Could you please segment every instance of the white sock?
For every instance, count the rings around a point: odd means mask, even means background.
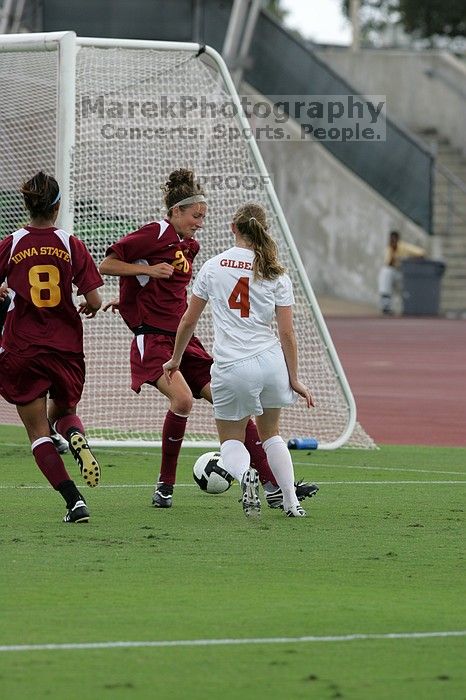
[[[294,484],[294,472],[292,460],[288,449],[283,439],[278,434],[263,442],[263,448],[266,453],[270,468],[275,478],[283,493],[283,507],[285,511],[290,509],[291,507],[299,504],[296,494]]]
[[[250,455],[242,442],[238,440],[227,440],[221,444],[220,451],[224,468],[236,479],[241,483],[242,478],[244,474],[250,466]]]

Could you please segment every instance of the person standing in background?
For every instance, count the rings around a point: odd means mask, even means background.
[[[400,269],[401,260],[409,258],[424,258],[427,252],[421,247],[402,241],[399,232],[395,231],[391,231],[389,235],[389,241],[385,253],[384,265],[380,270],[378,280],[378,287],[381,311],[385,315],[393,315],[393,307],[392,300],[394,291],[401,288],[402,277]]]

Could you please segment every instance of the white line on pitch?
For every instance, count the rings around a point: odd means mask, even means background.
[[[428,469],[420,469],[405,467],[383,467],[373,466],[351,465],[319,463],[310,461],[304,462],[294,460],[294,466],[300,466],[322,468],[336,468],[358,470],[407,472],[458,475],[464,476],[465,471],[430,470]],[[141,451],[142,448],[133,448],[138,450],[139,455],[151,457],[154,456],[154,451],[160,451],[160,447],[155,447],[149,452]],[[116,454],[121,455],[121,451],[113,448],[103,446],[99,446],[98,450],[104,450],[108,454]],[[24,447],[29,449],[28,443],[3,443],[3,447]],[[199,448],[183,448],[184,453],[192,451],[197,452]]]
[[[392,468],[372,466],[352,465],[327,464],[319,463],[294,461],[295,466],[329,467],[334,468],[379,471],[393,471],[397,472],[401,471],[405,472],[424,473],[452,474],[455,475],[464,475],[465,471],[450,471],[438,470],[420,469],[401,467],[396,467]]]
[[[114,648],[171,647],[229,646],[236,645],[269,644],[348,642],[353,641],[374,640],[414,639],[457,637],[466,637],[466,629],[457,631],[448,631],[400,633],[367,634],[361,633],[345,635],[319,636],[284,637],[207,639],[179,640],[147,641],[129,641],[47,644],[13,645],[6,645],[0,646],[0,652],[24,651],[110,649]]]
[[[318,484],[327,485],[385,485],[389,484],[393,485],[400,484],[398,485],[409,484],[421,484],[419,485],[428,484],[439,485],[443,484],[447,485],[454,484],[466,484],[466,480],[396,480],[348,481],[320,481],[319,479]]]
[[[404,480],[350,481],[323,481],[319,480],[317,485],[398,485],[414,484],[421,485],[466,485],[466,480]],[[98,490],[107,489],[134,488],[154,488],[154,483],[136,483],[134,484],[101,484]],[[23,485],[0,485],[0,489],[49,489],[51,486],[43,485]],[[196,488],[196,484],[181,483],[177,483],[175,487],[181,487]]]

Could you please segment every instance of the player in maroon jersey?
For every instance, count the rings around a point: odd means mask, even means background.
[[[105,308],[118,308],[125,322],[134,334],[130,354],[132,389],[138,393],[145,382],[153,386],[169,399],[170,406],[165,418],[162,433],[162,456],[160,472],[152,500],[154,506],[160,508],[171,507],[178,458],[194,398],[203,398],[212,403],[210,384],[210,368],[213,360],[194,335],[184,353],[179,372],[169,384],[163,374],[163,363],[171,358],[177,327],[187,307],[187,287],[192,277],[192,263],[199,250],[199,244],[193,236],[203,226],[207,208],[205,196],[200,184],[196,182],[192,171],[181,169],[171,173],[163,188],[167,217],[159,222],[152,222],[125,236],[108,248],[106,257],[99,267],[101,273],[120,277],[120,299],[106,304]],[[251,419],[247,425],[245,444],[251,455],[251,464],[257,469],[262,483],[268,488],[271,499],[266,496],[270,507],[280,507],[283,497],[270,469],[254,423]],[[300,500],[311,494],[306,491],[308,485],[299,483],[296,486]]]
[[[0,335],[1,337],[6,316],[10,306],[11,298],[8,293],[8,289],[7,285],[2,285],[0,288]],[[69,448],[68,442],[60,435],[55,430],[51,424],[50,429],[52,441],[59,453],[62,454],[68,452]]]
[[[81,397],[85,374],[81,314],[93,318],[102,304],[98,289],[104,283],[89,253],[81,241],[55,226],[60,204],[59,186],[54,178],[40,172],[22,185],[21,191],[31,218],[30,223],[0,241],[0,283],[7,279],[11,298],[10,309],[7,313],[0,348],[0,395],[15,406],[28,434],[36,463],[49,482],[64,498],[67,508],[64,522],[88,522],[89,513],[86,503],[67,471],[51,440],[47,411],[47,393],[49,397],[49,416],[60,434],[68,439],[71,451],[88,485],[96,487],[100,478],[100,468],[88,445],[81,420],[76,414],[76,407]],[[72,296],[73,283],[85,298],[76,309]]]

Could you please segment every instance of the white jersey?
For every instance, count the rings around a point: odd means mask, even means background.
[[[195,279],[193,290],[194,295],[211,303],[214,328],[214,338],[213,355],[216,363],[225,364],[252,357],[280,343],[272,328],[276,306],[291,306],[294,302],[292,284],[288,275],[284,274],[273,280],[253,280],[252,268],[255,254],[253,250],[235,246],[205,262]]]

